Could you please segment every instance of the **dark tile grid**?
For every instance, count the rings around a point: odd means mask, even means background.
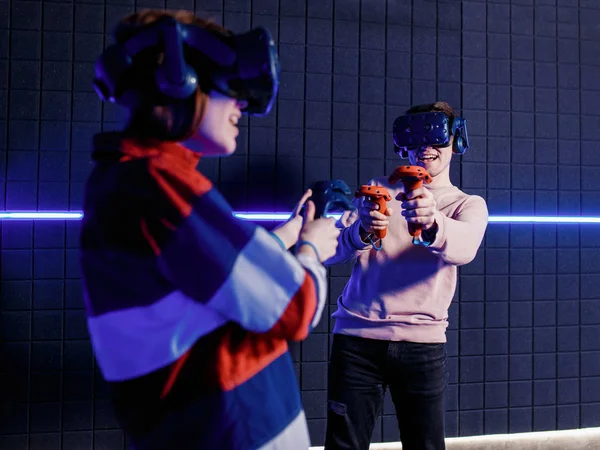
[[[78,223],[34,222],[2,223],[2,307],[0,313],[1,346],[3,363],[0,373],[5,389],[2,395],[3,407],[0,414],[0,448],[45,448],[81,449],[96,444],[96,448],[114,448],[116,442],[122,447],[122,434],[115,430],[116,425],[110,411],[106,389],[96,370],[87,334],[77,257]]]
[[[0,373],[4,385],[0,423],[0,448],[59,448],[70,449],[91,448],[94,442],[98,448],[116,448],[111,444],[118,441],[123,447],[121,432],[112,430],[116,427],[109,411],[106,394],[96,375],[86,329],[77,268],[77,227],[68,223],[2,223],[1,308],[0,313],[3,363]],[[101,28],[105,5],[79,5],[20,1],[10,2],[0,2],[0,131],[2,154],[1,207],[12,210],[34,209],[57,210],[78,208],[81,188],[88,166],[88,138],[94,130],[100,129],[101,108],[89,88],[90,63],[103,46],[102,30],[89,14],[99,12]]]
[[[470,192],[486,196],[492,213],[594,214],[597,161],[592,151],[597,123],[594,105],[598,89],[597,6],[591,1],[493,1],[453,2],[389,1],[387,5],[328,1],[224,1],[202,1],[202,8],[224,24],[239,30],[260,24],[268,26],[281,44],[282,89],[276,110],[266,119],[244,120],[238,154],[226,160],[203,162],[204,171],[218,183],[237,209],[289,209],[305,187],[316,179],[343,178],[352,186],[391,170],[399,161],[391,152],[390,122],[410,104],[444,97],[469,117],[473,148],[453,169],[453,179]],[[598,245],[598,233],[593,227],[490,225],[485,245],[476,261],[461,271],[461,286],[451,309],[448,411],[448,435],[593,426],[600,421],[598,405],[598,271],[593,248]],[[2,198],[6,209],[78,209],[82,182],[87,174],[89,137],[100,128],[110,129],[122,118],[120,109],[98,103],[90,85],[94,59],[115,20],[129,11],[133,2],[64,4],[12,1],[0,3],[0,84],[0,135],[4,144]],[[85,332],[76,264],[77,225],[27,223],[2,225],[2,320],[4,360],[12,363],[2,376],[12,382],[1,433],[21,433],[0,438],[0,448],[49,448],[119,448],[123,442],[108,408],[103,384],[95,372]],[[329,321],[324,320],[310,340],[293,349],[314,443],[323,442]],[[373,440],[398,439],[393,410],[388,399]],[[332,268],[330,313],[349,273],[348,267]],[[194,9],[191,1],[167,2],[168,7]],[[164,2],[138,1],[136,6],[165,6]]]
[[[489,226],[485,246],[476,261],[462,270],[458,304],[453,305],[449,335],[452,351],[457,358],[449,377],[458,384],[450,386],[448,410],[456,410],[448,424],[454,434],[464,435],[595,426],[600,420],[598,351],[599,297],[597,259],[598,231],[595,227],[557,226]],[[592,105],[598,89],[594,44],[599,37],[594,28],[599,12],[576,2],[514,1],[510,4],[463,3],[463,65],[463,80],[462,107],[465,116],[476,118],[479,132],[487,135],[461,165],[462,188],[474,193],[486,187],[488,204],[493,213],[552,215],[595,215],[598,185],[593,176],[598,164],[589,147],[597,121]],[[485,78],[485,51],[478,48],[478,42],[487,42],[487,85],[480,85]],[[476,18],[484,17],[487,6],[487,23]]]

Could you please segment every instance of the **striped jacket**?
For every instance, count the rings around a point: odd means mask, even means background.
[[[104,378],[111,386],[116,417],[136,449],[307,449],[309,442],[307,427],[287,341],[304,339],[320,319],[326,300],[326,275],[324,267],[314,258],[290,255],[264,228],[235,218],[229,205],[208,179],[195,169],[200,156],[175,143],[141,143],[117,133],[105,133],[95,136],[93,158],[96,164],[86,184],[80,258],[90,337],[95,356]]]

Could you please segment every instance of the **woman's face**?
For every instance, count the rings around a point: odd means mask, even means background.
[[[244,102],[242,102],[212,90],[209,96],[204,115],[200,126],[196,133],[188,140],[182,143],[191,150],[199,152],[206,156],[228,156],[235,152],[237,144],[236,140],[239,133],[238,123],[242,115],[241,110],[244,106]]]

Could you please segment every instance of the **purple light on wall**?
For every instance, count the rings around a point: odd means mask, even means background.
[[[489,215],[489,223],[536,224],[600,224],[600,217],[586,216],[541,216],[497,215]],[[83,216],[82,211],[2,211],[0,214],[0,220],[80,220]],[[265,212],[234,212],[234,215],[239,218],[252,221],[267,221],[274,222],[283,221],[289,218],[290,213],[284,212],[275,213]],[[340,214],[331,214],[330,216],[338,219]]]

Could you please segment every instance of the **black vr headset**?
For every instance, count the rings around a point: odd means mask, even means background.
[[[430,146],[433,147],[443,147],[447,146],[450,140],[450,136],[454,136],[452,147],[454,153],[463,155],[469,147],[466,119],[459,117],[454,118],[452,126],[449,125],[449,119],[443,112],[426,112],[428,113],[410,114],[397,117],[394,122],[393,127],[394,152],[404,158],[408,158],[408,151]]]
[[[138,53],[158,45],[164,53],[164,58],[154,75],[157,88],[165,96],[175,99],[184,99],[194,94],[198,86],[198,77],[195,70],[185,61],[184,50],[191,49],[198,51],[211,62],[211,70],[207,71],[214,89],[225,95],[247,103],[242,112],[250,115],[263,116],[269,113],[277,95],[279,84],[279,63],[276,45],[269,31],[263,28],[257,28],[243,34],[220,38],[200,26],[180,23],[172,17],[167,16],[148,26],[121,45],[113,45],[106,49],[98,59],[95,66],[96,77],[93,82],[97,93],[102,100],[122,104],[127,102],[124,94],[134,89],[136,80],[128,80],[127,73],[133,66],[133,59]]]

